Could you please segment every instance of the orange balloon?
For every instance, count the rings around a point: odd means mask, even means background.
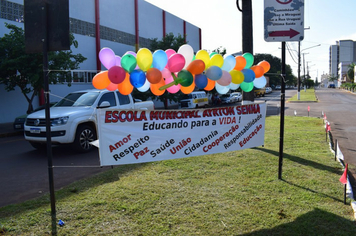
[[[197,59],[195,60],[194,60],[190,63],[186,69],[192,74],[199,74],[203,73],[203,72],[205,69],[205,64],[203,60]]]
[[[156,84],[160,82],[162,79],[162,74],[160,70],[156,68],[151,68],[147,70],[146,75],[147,80],[152,84]]]
[[[241,70],[245,68],[246,64],[247,63],[245,58],[242,56],[237,56],[235,57],[236,63],[234,69],[237,70]]]
[[[270,70],[270,66],[269,62],[265,61],[262,61],[258,63],[258,65],[263,67],[264,71],[264,73],[266,73]]]
[[[207,85],[204,89],[204,90],[208,91],[212,91],[210,90],[214,89],[215,85],[215,81],[213,80],[208,79],[208,84]]]
[[[162,77],[161,81],[155,84],[150,84],[150,89],[153,94],[157,96],[163,95],[165,91],[165,89],[163,90],[159,90],[159,88],[165,85],[165,81]]]
[[[195,87],[195,83],[193,82],[191,85],[186,87],[182,86],[181,87],[180,89],[182,93],[187,94],[189,94],[194,91]]]
[[[123,95],[128,95],[133,91],[133,87],[131,83],[130,82],[130,76],[127,72],[124,80],[122,83],[118,84],[118,88],[119,92]]]
[[[111,83],[105,88],[110,91],[114,91],[114,90],[118,89],[118,84]]]
[[[109,79],[108,75],[108,71],[104,71],[97,74],[93,77],[92,82],[93,86],[97,89],[104,89],[112,82]]]
[[[256,66],[252,66],[250,69],[254,71],[256,79],[257,78],[261,78],[259,77],[263,76],[264,72],[264,68],[263,67],[259,65],[255,65]]]

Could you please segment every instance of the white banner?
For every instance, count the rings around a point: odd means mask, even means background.
[[[155,110],[151,111],[135,110],[98,109],[98,115],[99,149],[101,166],[130,164],[165,160],[203,155],[233,151],[264,145],[264,140],[266,109],[266,103],[255,103],[246,105],[205,109],[177,110]]]

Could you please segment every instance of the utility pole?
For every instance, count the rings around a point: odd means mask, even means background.
[[[240,0],[236,0],[236,4],[239,11],[242,12],[242,47],[243,53],[249,52],[249,53],[253,54],[253,34],[252,13],[252,0],[242,0],[242,8],[240,8],[239,1]],[[254,102],[254,92],[253,90],[250,92],[243,92],[243,101],[249,101]]]

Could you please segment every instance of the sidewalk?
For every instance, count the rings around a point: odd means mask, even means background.
[[[21,130],[15,130],[13,127],[13,123],[11,122],[7,123],[0,123],[0,138],[8,137],[13,136],[19,135],[23,135],[23,131]]]

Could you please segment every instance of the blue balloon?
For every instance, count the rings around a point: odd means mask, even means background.
[[[130,73],[130,82],[135,88],[139,88],[143,86],[144,85],[146,81],[146,77],[144,72],[141,70],[135,70]]]
[[[160,71],[164,69],[167,64],[168,60],[168,58],[166,52],[160,49],[154,52],[152,56],[153,56],[153,60],[152,65],[153,67],[159,69]]]
[[[222,65],[221,69],[229,72],[230,71],[234,68],[236,64],[236,60],[234,56],[230,55],[229,55],[225,57],[224,60],[223,67]]]
[[[217,66],[213,66],[209,67],[206,71],[206,76],[210,79],[215,81],[219,80],[222,76],[223,73],[221,68]]]
[[[242,69],[241,72],[243,73],[244,77],[244,82],[249,83],[249,82],[253,82],[255,78],[255,74],[253,70],[249,69]]]
[[[208,83],[207,76],[203,74],[198,74],[196,75],[195,76],[195,85],[200,89],[204,89],[207,85]]]

